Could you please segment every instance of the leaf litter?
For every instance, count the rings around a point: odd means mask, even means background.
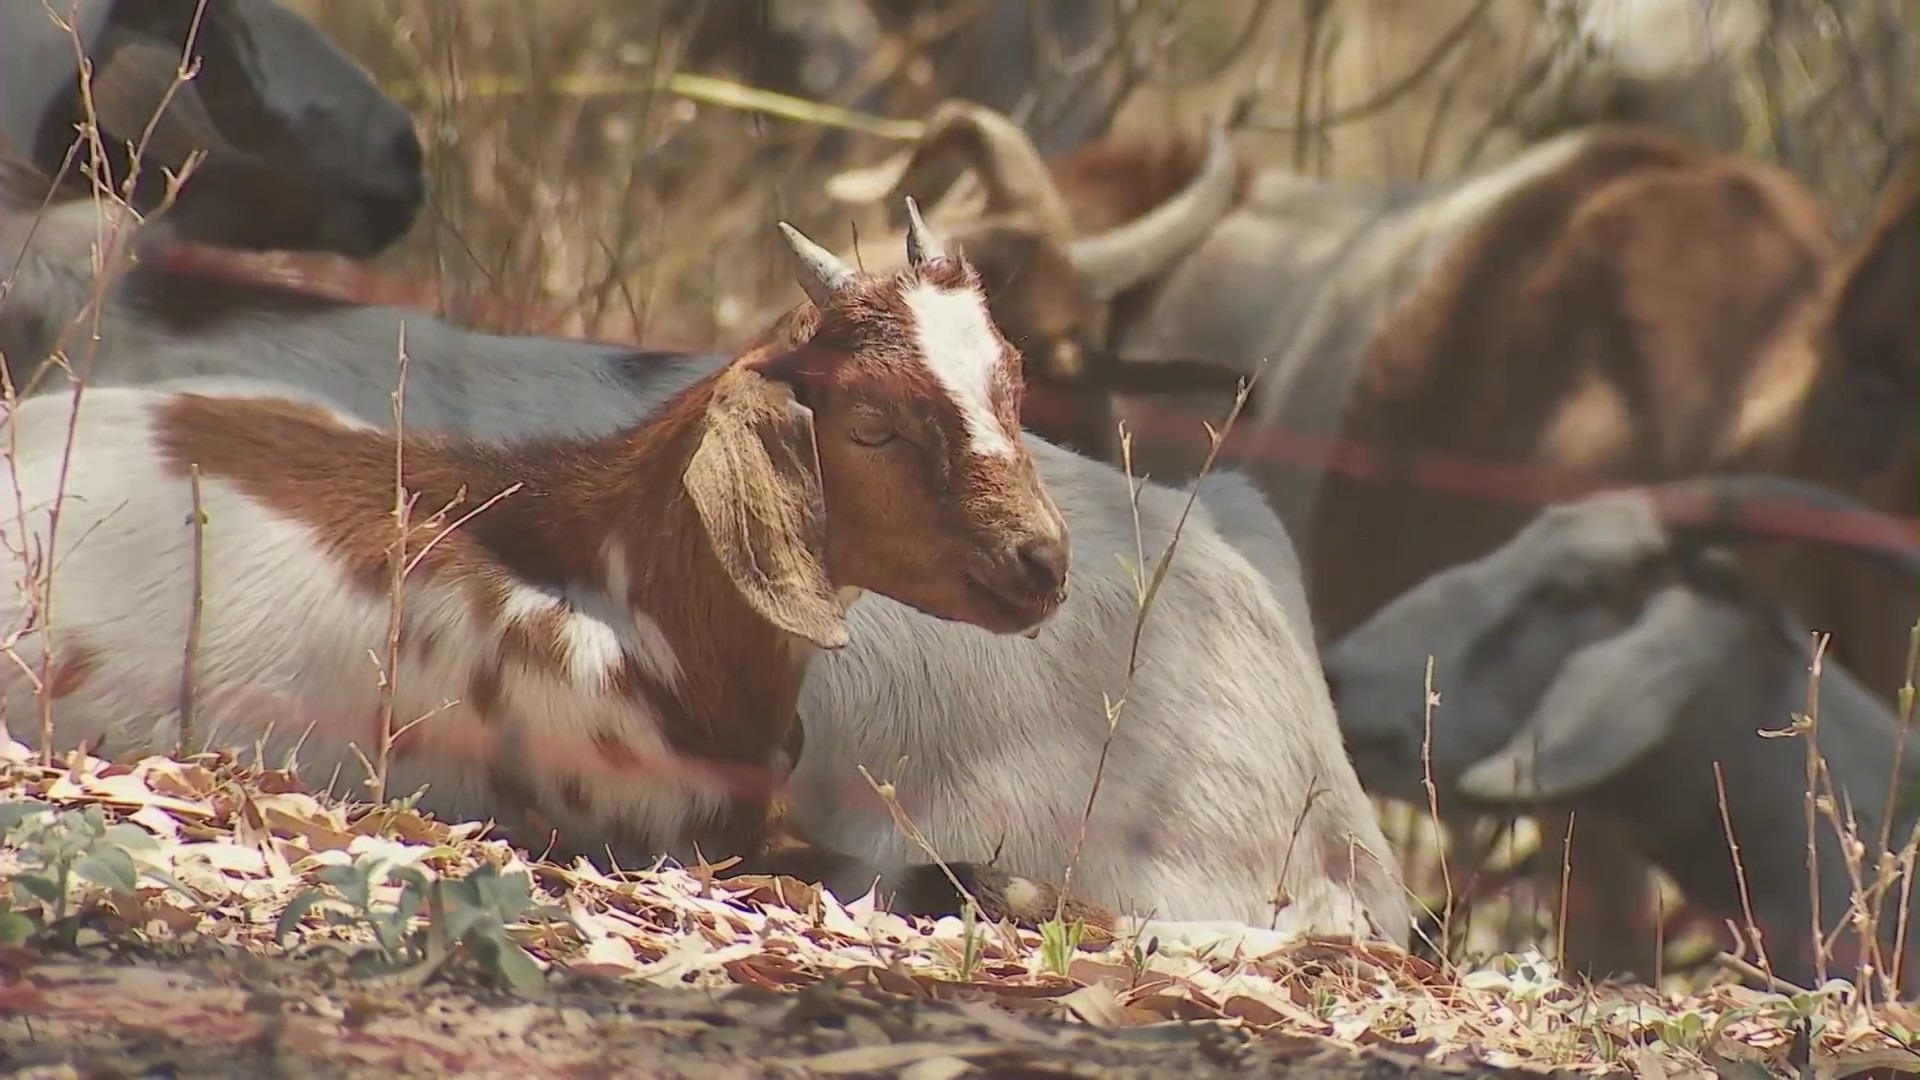
[[[76,753],[50,767],[9,739],[0,754],[0,1005],[8,1071],[50,1076],[149,1071],[156,1060],[195,1075],[256,1075],[263,1066],[316,1075],[898,1075],[930,1080],[1015,1070],[1034,1076],[1235,1075],[1264,1067],[1320,1076],[1606,1075],[1848,1075],[1870,1069],[1916,1070],[1920,1018],[1910,1006],[1864,1004],[1844,981],[1795,997],[1724,983],[1684,998],[1641,986],[1574,986],[1537,953],[1497,957],[1477,971],[1444,970],[1392,946],[1163,923],[1104,942],[1081,941],[1060,973],[1034,931],[965,923],[901,917],[790,879],[743,877],[718,882],[668,865],[609,874],[582,859],[567,865],[530,859],[474,823],[441,823],[396,803],[372,808],[315,796],[287,773],[249,768],[222,754],[110,762]],[[42,941],[59,904],[47,896],[51,864],[23,823],[73,810],[93,829],[71,848],[62,944]]]

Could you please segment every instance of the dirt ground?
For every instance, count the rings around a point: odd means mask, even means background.
[[[1552,1076],[1550,1072],[1421,1062],[1417,1048],[1348,1048],[1316,1037],[1249,1036],[1215,1024],[1173,1022],[1106,1032],[1041,1016],[1021,1017],[984,1002],[910,997],[834,979],[793,992],[744,987],[721,991],[624,985],[578,978],[558,982],[547,1000],[530,1002],[454,985],[377,988],[336,979],[320,965],[247,956],[66,958],[42,960],[17,952],[4,958],[3,1074],[15,1077],[347,1077],[457,1075],[472,1077],[903,1077],[926,1080],[960,1077],[1226,1077],[1276,1075],[1341,1078]]]

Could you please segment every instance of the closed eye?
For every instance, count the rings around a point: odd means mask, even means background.
[[[854,420],[848,430],[849,436],[854,442],[866,447],[878,447],[893,441],[899,434],[893,425],[881,420],[870,418],[863,418]]]

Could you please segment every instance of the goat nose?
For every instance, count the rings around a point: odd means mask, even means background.
[[[1020,562],[1034,590],[1044,595],[1056,594],[1065,586],[1070,562],[1069,546],[1061,540],[1048,538],[1034,538],[1024,541],[1017,550]]]
[[[399,127],[394,133],[389,151],[395,165],[409,172],[418,172],[424,167],[424,147],[413,125],[407,124]]]

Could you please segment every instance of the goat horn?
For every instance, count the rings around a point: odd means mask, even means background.
[[[969,101],[950,99],[933,108],[922,136],[902,162],[887,162],[859,181],[867,182],[891,172],[893,179],[890,195],[895,198],[910,191],[935,202],[935,218],[961,200],[964,175],[970,168],[987,194],[981,216],[1017,215],[1035,220],[1045,232],[1064,241],[1072,233],[1072,218],[1040,152],[1025,131],[1004,114]]]
[[[1738,619],[1716,609],[1685,588],[1675,586],[1656,594],[1633,625],[1621,633],[1583,648],[1569,657],[1524,723],[1504,747],[1466,769],[1458,782],[1460,792],[1478,800],[1500,804],[1572,797],[1617,775],[1670,736],[1702,685],[1717,677],[1740,653],[1745,640]]]
[[[924,261],[944,257],[946,253],[943,245],[932,233],[924,219],[914,198],[907,196],[905,200],[908,222],[906,245],[908,265],[917,269]]]
[[[1759,539],[1787,539],[1823,543],[1882,563],[1909,578],[1920,577],[1920,540],[1911,524],[1885,514],[1844,493],[1816,483],[1765,474],[1713,474],[1642,488],[1663,526],[1676,535],[1726,542]]]
[[[1176,259],[1193,248],[1215,228],[1233,205],[1239,166],[1224,128],[1216,127],[1209,130],[1207,152],[1193,181],[1181,192],[1139,218],[1105,232],[1073,240],[1067,249],[1070,261],[1095,299],[1108,300],[1166,270]]]
[[[830,303],[833,296],[849,285],[856,277],[855,272],[831,252],[811,240],[784,220],[777,225],[798,261],[797,281],[816,307],[824,308]]]
[[[193,83],[183,82],[168,96],[178,77],[179,52],[139,35],[111,31],[101,38],[100,47],[109,54],[94,79],[92,94],[99,118],[122,139],[135,140],[152,125],[146,149],[168,168],[180,169],[193,152],[203,150],[226,157],[242,154],[219,131]]]

